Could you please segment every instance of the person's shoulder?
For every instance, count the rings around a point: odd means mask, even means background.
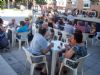
[[[41,34],[37,33],[35,33],[35,37],[39,40],[43,38],[43,36]]]

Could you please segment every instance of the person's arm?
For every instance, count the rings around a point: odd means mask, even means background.
[[[4,32],[7,30],[2,26],[0,26],[0,29]]]
[[[49,52],[54,45],[53,44],[52,42],[46,49],[43,49],[43,54],[45,54]]]
[[[93,34],[97,31],[96,30],[95,28],[93,29],[92,30],[90,33]]]
[[[71,48],[70,50],[66,50],[65,54],[65,58],[66,58],[70,59],[75,53],[75,51]]]

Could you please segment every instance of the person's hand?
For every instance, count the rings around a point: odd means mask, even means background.
[[[65,46],[66,49],[68,45],[67,44],[63,45]]]
[[[0,26],[0,30],[2,31],[6,31],[4,27]]]
[[[65,49],[68,50],[71,48],[70,45],[65,44]]]
[[[54,47],[54,43],[52,43],[48,46],[51,48]]]

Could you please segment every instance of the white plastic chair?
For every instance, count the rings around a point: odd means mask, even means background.
[[[63,62],[61,63],[60,72],[59,70],[59,75],[60,75],[61,71],[63,67],[64,66],[73,71],[73,75],[78,75],[78,72],[81,71],[81,75],[83,75],[83,68],[84,60],[85,60],[88,55],[89,57],[89,54],[85,55],[87,56],[82,57],[75,61],[74,61],[70,59],[64,58]],[[75,68],[72,67],[68,64],[65,63],[68,62],[68,61],[74,63],[78,63],[78,66]]]
[[[33,22],[32,28],[32,32],[33,36],[37,31],[36,26]]]
[[[95,45],[98,45],[96,44],[100,42],[99,36],[100,38],[100,32],[97,32],[97,34],[95,38],[96,40]]]
[[[86,48],[87,47],[88,35],[90,34],[86,33],[82,33],[83,35],[83,40],[86,44]]]
[[[9,29],[12,33],[12,37],[11,35],[12,39],[11,38],[12,41],[12,47],[16,46],[15,45],[16,39],[16,29],[14,28],[8,28],[8,31]]]
[[[96,39],[95,35],[93,38],[89,38],[88,36],[88,40],[92,41],[91,42],[92,47],[94,44],[95,46],[95,37]]]
[[[47,62],[46,57],[45,55],[35,56],[30,53],[25,47],[22,47],[25,53],[26,57],[25,70],[26,68],[27,65],[26,65],[28,61],[31,65],[30,70],[30,75],[33,75],[34,73],[34,68],[39,64],[44,63],[46,65],[47,73],[48,75],[48,66]],[[32,62],[32,58],[37,58],[38,60],[39,57],[43,57],[43,61],[42,61],[38,63],[36,63]],[[24,74],[23,73],[23,75],[24,75]]]
[[[21,50],[21,42],[24,41],[26,41],[24,42],[28,45],[26,46],[29,46],[28,40],[28,36],[29,32],[21,32],[23,33],[18,33],[19,39],[17,36],[16,39],[18,40],[19,44],[19,50]]]
[[[54,31],[55,35],[53,35],[57,37],[57,41],[59,38],[58,31],[59,33],[58,29],[54,29]]]
[[[62,40],[64,42],[66,42],[67,38],[67,33],[65,31],[61,31],[62,35],[61,41]]]

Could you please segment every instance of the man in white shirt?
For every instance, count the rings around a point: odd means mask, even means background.
[[[51,43],[48,47],[48,43],[46,39],[46,37],[48,36],[48,32],[47,29],[42,27],[42,28],[39,29],[39,33],[35,33],[34,37],[32,41],[28,50],[30,51],[28,52],[30,52],[35,56],[44,55],[48,52],[50,51],[53,46],[53,43]],[[37,57],[39,58],[32,58],[32,61],[38,63],[44,60],[43,59],[42,57]],[[45,68],[43,68],[41,72],[42,75],[45,74],[46,74]],[[37,68],[42,66],[40,65],[38,65]]]
[[[45,37],[47,37],[47,33],[48,35],[47,30],[48,29],[42,28],[40,28],[39,31],[40,32],[35,34],[30,46],[28,50],[34,55],[40,55],[45,54],[49,51],[50,51],[53,46],[53,44],[50,44],[48,47],[48,43]]]

